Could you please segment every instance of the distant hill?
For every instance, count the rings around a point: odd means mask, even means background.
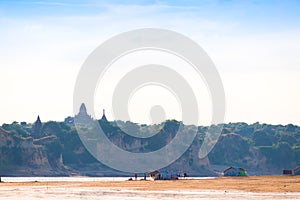
[[[285,126],[281,125],[273,125],[256,123],[252,124],[240,123],[223,124],[223,130],[218,142],[207,158],[199,160],[198,156],[198,152],[203,140],[207,134],[208,127],[198,126],[198,134],[190,148],[176,162],[165,168],[181,172],[186,172],[191,175],[200,176],[214,176],[224,169],[228,166],[238,166],[246,168],[250,174],[262,175],[263,174],[281,174],[283,169],[292,169],[300,165],[300,127],[290,124]],[[62,176],[77,175],[100,176],[109,176],[128,175],[128,174],[116,171],[100,163],[94,158],[90,154],[83,145],[73,124],[71,123],[49,121],[45,123],[39,124],[38,128],[33,124],[21,123],[3,124],[0,128],[0,176]],[[166,145],[174,137],[179,126],[180,122],[174,120],[170,120],[161,125],[141,125],[130,122],[119,122],[123,128],[142,134],[147,130],[151,131],[159,126],[163,127],[159,133],[149,138],[136,138],[126,134],[117,126],[116,122],[98,121],[109,139],[116,145],[128,151],[137,152],[149,152],[160,148]],[[95,133],[91,127],[85,127],[88,136],[92,138]]]

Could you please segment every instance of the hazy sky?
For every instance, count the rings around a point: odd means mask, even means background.
[[[85,1],[47,0],[38,1],[12,0],[8,1],[0,0],[0,88],[1,93],[0,110],[0,123],[10,123],[14,121],[22,121],[33,122],[39,113],[42,121],[55,120],[62,121],[66,116],[73,115],[73,91],[77,75],[83,62],[92,51],[104,41],[119,33],[139,28],[164,28],[179,32],[189,37],[201,45],[213,60],[220,73],[224,85],[226,97],[226,122],[232,122],[243,121],[249,123],[259,122],[277,124],[285,124],[292,123],[300,125],[300,1],[234,1],[226,0],[222,1],[194,0],[177,1],[172,0],[158,1],[143,0],[139,1],[104,1],[89,0]],[[146,88],[132,99],[133,103],[129,109],[132,114],[132,120],[140,122],[146,122],[147,111],[141,111],[143,105],[150,104],[145,96],[152,88]],[[109,101],[100,101],[96,106],[97,115],[101,115],[102,108],[107,108],[107,118],[112,119]],[[174,116],[170,112],[167,117],[180,118],[174,108]],[[159,94],[167,99],[168,94],[163,93]],[[209,107],[203,104],[203,110]],[[139,105],[139,100],[144,103]]]

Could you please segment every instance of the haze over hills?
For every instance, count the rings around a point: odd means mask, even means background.
[[[201,144],[206,136],[209,126],[198,126],[198,133],[189,149],[176,161],[165,169],[181,172],[185,172],[194,176],[216,176],[228,166],[238,166],[246,168],[249,174],[254,174],[258,175],[267,174],[281,174],[283,169],[293,169],[300,164],[300,127],[290,124],[285,126],[281,125],[260,124],[260,123],[249,124],[241,122],[224,124],[221,136],[213,149],[205,159],[199,159],[198,154]],[[42,123],[39,117],[34,124],[22,123],[15,122],[11,124],[3,124],[0,128],[0,176],[56,176],[60,175],[64,176],[77,175],[100,176],[110,176],[127,175],[129,174],[114,170],[98,162],[86,149],[83,145],[74,126],[73,117],[69,117],[63,122],[50,121]],[[114,121],[110,122],[105,117],[98,121],[110,141],[119,147],[127,151],[134,152],[150,152],[161,148],[170,142],[176,134],[178,128],[181,123],[175,120],[168,120],[161,124],[151,125],[142,125],[129,122]],[[123,132],[124,128],[141,134],[156,129],[158,126],[162,129],[155,135],[148,138],[139,138],[133,137]],[[83,125],[85,132],[88,137],[93,138],[96,134],[93,127]]]

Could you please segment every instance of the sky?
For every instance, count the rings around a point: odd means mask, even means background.
[[[159,28],[172,30],[187,36],[199,44],[207,53],[216,65],[223,82],[226,98],[226,115],[225,122],[242,122],[253,123],[257,122],[275,124],[300,124],[300,6],[300,1],[296,0],[285,1],[271,0],[262,1],[200,0],[173,1],[169,0],[162,1],[144,0],[139,1],[103,0],[72,1],[60,0],[43,0],[39,1],[13,0],[8,1],[0,0],[0,84],[1,97],[0,106],[0,124],[16,121],[34,122],[38,114],[42,121],[54,120],[63,121],[65,117],[73,115],[73,93],[77,76],[83,63],[90,53],[103,42],[115,35],[123,32],[141,28]],[[176,107],[176,99],[166,91],[155,86],[138,92],[132,97],[129,108],[131,120],[140,123],[149,123],[149,110],[154,105],[160,104],[166,107],[166,117],[180,119],[180,108]],[[102,109],[106,109],[107,119],[114,120],[109,95],[113,89],[112,85],[120,78],[120,72],[116,66],[107,77],[106,93],[96,92],[95,97],[95,112],[97,117],[101,117]],[[200,124],[209,124],[211,116],[211,105],[209,101],[209,95],[204,87],[199,86],[199,110],[203,118]],[[160,58],[154,53],[145,51],[143,55],[135,55],[136,63],[140,63],[143,57]],[[135,59],[129,56],[114,65],[126,65],[126,60]],[[174,64],[167,54],[164,58],[171,64],[178,65],[179,61]],[[185,74],[188,79],[193,79],[191,74]],[[157,99],[154,103],[151,99]]]

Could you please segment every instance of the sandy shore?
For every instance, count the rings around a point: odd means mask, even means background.
[[[84,188],[88,187],[115,190],[124,190],[147,191],[168,191],[172,190],[189,191],[215,190],[230,191],[263,192],[300,192],[300,176],[254,176],[250,177],[223,177],[211,179],[195,180],[160,181],[116,181],[94,182],[34,182],[12,183],[5,182],[0,184],[0,188],[19,187],[54,187],[75,188]]]

